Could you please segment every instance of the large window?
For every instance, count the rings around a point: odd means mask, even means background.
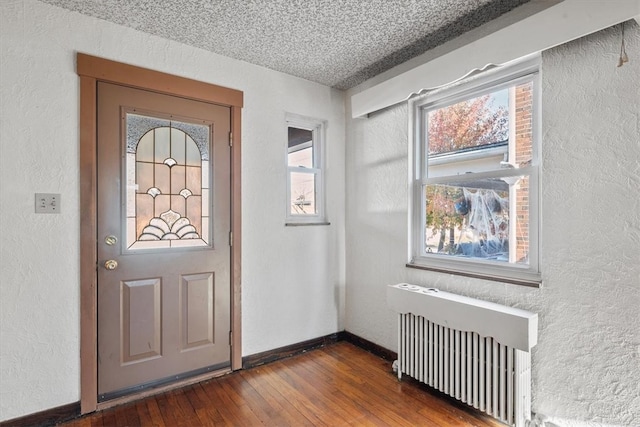
[[[537,284],[540,280],[538,261],[538,188],[539,162],[538,63],[536,59],[490,73],[422,97],[413,101],[414,169],[412,184],[412,231],[411,266],[525,284]]]
[[[287,145],[286,149],[287,183],[286,223],[290,225],[307,224],[326,224],[324,202],[324,184],[323,151],[325,122],[295,115],[287,115]]]

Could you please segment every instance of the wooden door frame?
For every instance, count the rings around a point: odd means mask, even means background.
[[[232,236],[231,259],[231,370],[242,369],[241,336],[241,126],[241,110],[243,106],[243,92],[236,90],[83,54],[77,52],[77,73],[80,79],[80,322],[81,413],[87,413],[113,405],[97,403],[97,382],[97,220],[97,82],[106,82],[230,107],[232,136],[231,157],[231,228]],[[205,375],[214,376],[216,372]]]

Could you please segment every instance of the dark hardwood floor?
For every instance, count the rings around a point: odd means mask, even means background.
[[[349,343],[343,341],[293,357],[158,395],[96,413],[62,424],[66,426],[218,426],[434,426],[505,426],[491,418],[468,408],[464,405],[430,392],[427,387],[409,379],[398,381],[388,361],[379,358]]]

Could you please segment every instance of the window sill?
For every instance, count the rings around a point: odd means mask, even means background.
[[[407,263],[405,267],[450,274],[466,277],[477,278],[492,281],[536,288],[542,288],[542,279],[523,279],[510,277],[506,277],[493,274],[479,273],[458,270],[446,268],[442,268],[426,266],[413,263]]]
[[[329,222],[286,222],[285,225],[287,227],[309,226],[328,226],[332,224]]]

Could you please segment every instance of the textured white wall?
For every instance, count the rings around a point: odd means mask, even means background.
[[[345,329],[390,349],[397,349],[396,315],[385,306],[386,285],[406,281],[539,312],[539,343],[533,350],[533,410],[561,421],[566,425],[582,425],[586,422],[617,425],[640,425],[640,197],[640,28],[632,20],[625,29],[630,62],[616,69],[620,40],[620,27],[612,28],[543,53],[542,71],[543,139],[542,230],[542,266],[544,287],[535,289],[406,268],[407,252],[407,107],[403,104],[366,118],[347,121],[347,281]]]
[[[0,5],[0,251],[0,421],[79,401],[79,139],[78,134],[79,92],[74,60],[77,51],[229,87],[244,91],[242,188],[243,192],[243,355],[248,355],[343,330],[341,315],[344,297],[344,93],[314,83],[179,44],[31,0],[1,0]],[[286,171],[284,167],[286,140],[285,111],[328,120],[326,157],[329,226],[284,228]],[[58,215],[34,215],[35,192],[56,192],[62,194],[62,213]]]

